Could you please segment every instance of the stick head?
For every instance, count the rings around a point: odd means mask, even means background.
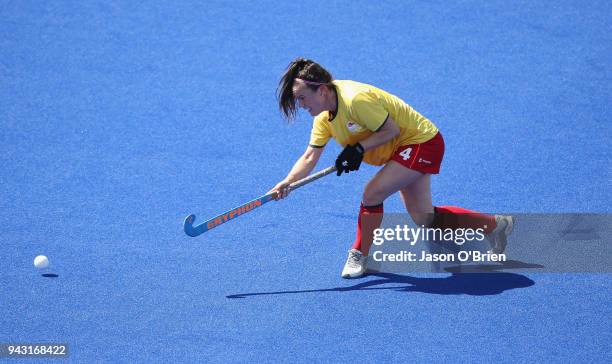
[[[193,223],[195,219],[196,216],[192,214],[192,215],[187,216],[184,221],[184,232],[188,235],[192,237],[194,237],[198,235],[193,227]]]

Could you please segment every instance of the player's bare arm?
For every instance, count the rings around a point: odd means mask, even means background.
[[[322,147],[316,148],[309,145],[304,153],[296,162],[286,177],[268,192],[276,192],[276,199],[279,200],[287,197],[290,192],[289,187],[290,184],[307,176],[316,166],[324,148]]]
[[[359,142],[362,146],[365,151],[375,148],[381,145],[386,143],[396,137],[400,132],[400,130],[396,123],[390,115],[378,131],[374,133],[370,136]]]

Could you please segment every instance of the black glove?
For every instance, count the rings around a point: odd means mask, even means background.
[[[354,171],[358,170],[363,159],[364,148],[358,143],[354,145],[347,145],[343,150],[338,156],[336,160],[335,164],[337,171],[337,175],[340,176],[343,172],[347,173],[350,171]]]

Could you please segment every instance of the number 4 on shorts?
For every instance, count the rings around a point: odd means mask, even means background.
[[[410,147],[408,148],[407,148],[398,154],[401,156],[402,156],[403,160],[408,160],[410,157],[411,151],[412,153],[412,148]]]

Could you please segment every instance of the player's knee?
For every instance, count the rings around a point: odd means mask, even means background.
[[[366,206],[371,206],[378,205],[382,203],[386,197],[385,192],[373,186],[368,185],[364,191],[362,198],[362,203]]]

